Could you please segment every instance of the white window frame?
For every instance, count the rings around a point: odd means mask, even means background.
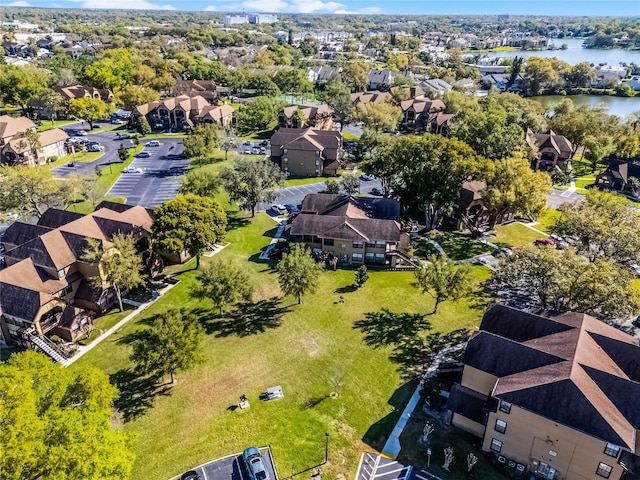
[[[490,449],[496,453],[500,453],[503,445],[503,442],[497,439],[493,438],[491,440]]]

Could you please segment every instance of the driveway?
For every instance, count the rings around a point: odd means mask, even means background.
[[[181,178],[186,172],[191,162],[187,159],[176,159],[168,158],[167,154],[179,154],[183,151],[181,141],[177,139],[162,139],[160,147],[146,147],[142,150],[151,154],[149,158],[135,158],[130,167],[140,169],[142,173],[123,173],[107,193],[106,196],[124,197],[128,205],[139,205],[148,208],[152,208],[175,197],[182,182]]]
[[[200,466],[194,469],[198,474],[202,480],[250,480],[245,468],[241,453],[222,458]],[[269,476],[273,480],[278,480],[277,472],[275,470],[273,459],[269,448],[262,448],[261,450]]]
[[[583,201],[585,197],[584,195],[566,190],[561,190],[553,188],[551,194],[547,195],[547,199],[548,205],[555,209],[563,203],[579,201]]]

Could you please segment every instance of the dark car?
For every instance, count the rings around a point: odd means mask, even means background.
[[[183,473],[179,480],[199,480],[202,478],[194,471],[188,471],[188,472]]]
[[[377,188],[373,188],[370,192],[371,195],[380,196],[384,195],[383,194],[381,190]]]
[[[300,212],[297,206],[293,204],[285,204],[284,206],[289,214]]]
[[[135,156],[139,158],[149,158],[151,156],[149,152],[143,151],[142,151],[135,155]]]
[[[508,256],[513,255],[513,251],[510,248],[506,247],[499,247],[492,252],[492,256],[493,256],[497,258],[504,255]]]
[[[632,325],[637,328],[640,328],[640,315],[639,317],[632,321]]]
[[[246,468],[251,480],[271,480],[266,469],[264,460],[258,448],[254,447],[250,447],[243,451],[243,458]]]

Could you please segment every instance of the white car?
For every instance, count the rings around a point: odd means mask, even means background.
[[[631,266],[632,270],[635,272],[638,277],[640,277],[640,265],[635,264]]]
[[[143,170],[140,168],[130,167],[126,167],[123,171],[123,173],[143,173]]]
[[[274,204],[271,206],[271,210],[277,214],[280,215],[286,215],[288,212],[285,206],[280,204]]]
[[[90,152],[97,152],[104,151],[104,146],[99,144],[91,144],[87,146],[87,151]]]
[[[160,146],[160,142],[156,140],[153,140],[145,144],[149,147],[158,147]]]

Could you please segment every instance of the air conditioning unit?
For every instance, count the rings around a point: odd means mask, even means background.
[[[506,458],[504,456],[500,455],[499,455],[497,459],[498,463],[503,464],[507,463],[506,462]]]
[[[517,471],[522,473],[523,472],[525,471],[525,465],[521,464],[517,464],[516,469]]]

